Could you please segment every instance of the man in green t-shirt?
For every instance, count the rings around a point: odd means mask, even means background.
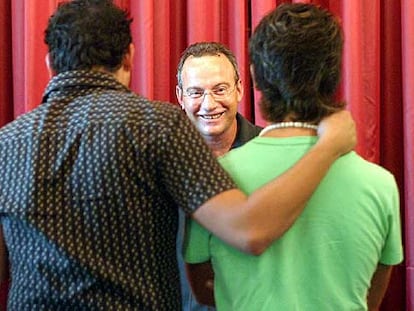
[[[233,248],[193,222],[189,223],[188,240],[185,255],[186,262],[193,264],[211,261],[215,275],[214,285],[216,306],[219,311],[284,310],[357,310],[378,309],[388,284],[392,266],[401,262],[403,257],[400,227],[398,189],[391,173],[351,152],[336,161],[315,192],[304,211],[292,227],[260,256],[248,255]],[[264,17],[256,29],[250,41],[249,49],[255,85],[262,92],[261,111],[268,124],[257,138],[253,139],[240,148],[231,151],[219,160],[222,165],[245,193],[251,193],[296,163],[317,141],[316,130],[321,118],[341,109],[345,104],[335,102],[333,96],[339,82],[343,40],[340,27],[336,19],[327,11],[310,4],[284,4]],[[195,283],[192,289],[203,291],[203,284]],[[191,275],[191,280],[198,280],[197,275]]]

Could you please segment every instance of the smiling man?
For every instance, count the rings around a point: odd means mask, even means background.
[[[259,134],[260,128],[252,124],[237,112],[238,105],[242,98],[244,93],[242,81],[240,80],[237,62],[233,53],[226,47],[220,43],[214,42],[200,42],[189,46],[183,53],[178,66],[177,75],[178,84],[176,88],[176,94],[179,103],[189,118],[197,128],[213,152],[215,156],[223,155],[231,149],[241,145]]]
[[[238,105],[244,94],[243,84],[240,78],[238,66],[235,56],[225,45],[217,42],[199,42],[191,45],[183,52],[177,70],[177,80],[176,95],[179,103],[189,118],[201,134],[215,156],[223,155],[231,149],[238,147],[257,136],[262,129],[254,125],[237,112]],[[182,258],[181,248],[184,233],[182,216],[178,238],[178,258],[181,275],[183,306],[183,311],[198,311],[215,310],[211,307],[200,305],[192,295],[184,271],[184,262]],[[207,263],[204,270],[206,279],[213,278],[213,272]],[[213,296],[213,290],[208,294]]]

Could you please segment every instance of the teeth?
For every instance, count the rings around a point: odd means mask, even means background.
[[[221,112],[220,114],[210,115],[203,115],[202,118],[207,119],[218,119],[222,114]]]

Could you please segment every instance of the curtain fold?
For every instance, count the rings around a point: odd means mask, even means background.
[[[257,25],[259,24],[261,18],[273,9],[278,5],[284,1],[261,0],[251,0],[251,6],[250,10],[251,14],[251,25],[250,32],[252,33]],[[252,98],[252,103],[257,103],[254,104],[255,118],[254,120],[256,125],[263,126],[263,128],[266,124],[266,122],[261,115],[260,110],[258,104],[261,98],[260,92],[255,89],[253,90],[254,95]]]
[[[357,123],[358,135],[357,152],[367,159],[385,167],[393,173],[400,188],[402,221],[405,241],[405,262],[394,269],[392,280],[381,310],[414,310],[414,123],[414,0],[383,1],[379,0],[362,1],[358,0],[210,0],[114,0],[122,7],[130,11],[133,18],[132,33],[135,46],[134,68],[131,86],[133,90],[147,97],[175,103],[176,68],[180,55],[189,44],[199,41],[219,41],[229,46],[234,52],[239,63],[241,76],[245,89],[245,95],[239,107],[239,112],[258,125],[265,125],[257,104],[261,96],[253,87],[250,76],[248,58],[248,39],[253,29],[267,12],[284,2],[305,2],[318,4],[328,9],[338,16],[343,26],[345,39],[342,77],[338,97],[345,100]],[[43,33],[49,16],[61,0],[1,0],[0,5],[0,39],[4,46],[0,53],[0,125],[4,125],[19,115],[36,107],[41,101],[42,94],[49,78],[44,62],[47,50],[43,42]],[[0,305],[2,295],[6,295],[7,289],[0,289]]]
[[[0,122],[0,126],[4,125],[12,121],[14,117],[13,92],[13,84],[12,80],[13,76],[12,63],[12,48],[11,6],[11,2],[7,1],[0,1],[0,42],[3,42],[4,47],[0,49]],[[0,288],[0,310],[3,310],[6,304],[9,285],[8,283],[4,283]]]
[[[12,31],[12,48],[13,70],[12,81],[13,79],[14,93],[13,99],[14,105],[14,115],[16,116],[21,114],[36,107],[41,100],[42,94],[49,78],[45,66],[45,58],[47,50],[43,40],[45,27],[46,29],[48,15],[53,11],[55,5],[54,1],[19,0],[11,1]]]
[[[245,85],[243,98],[239,106],[239,112],[249,119],[254,121],[255,117],[254,107],[250,103],[250,99],[252,95],[251,88],[251,79],[248,61],[248,53],[249,19],[248,12],[249,8],[246,1],[232,0],[228,2],[228,6],[224,8],[224,12],[227,12],[227,16],[224,20],[228,23],[223,22],[222,24],[226,26],[223,27],[222,36],[225,40],[220,40],[229,46],[235,55],[239,64],[240,77],[244,85]]]
[[[12,70],[11,27],[11,3],[7,1],[0,1],[0,42],[2,42],[5,47],[0,49],[0,122],[0,126],[13,120],[13,84],[11,78],[13,75]]]
[[[343,91],[348,108],[352,111],[357,125],[358,143],[357,150],[360,154],[362,149],[365,153],[369,152],[369,149],[365,149],[367,141],[365,138],[366,129],[361,127],[365,124],[364,118],[369,116],[364,114],[363,112],[365,108],[363,98],[362,71],[362,34],[360,30],[361,24],[361,2],[358,0],[348,0],[342,9],[343,19],[344,39],[346,43],[344,46],[343,69]]]
[[[130,10],[131,14],[134,17],[134,21],[132,25],[132,32],[134,44],[136,45],[135,50],[134,66],[135,70],[132,80],[131,87],[136,91],[152,99],[154,98],[154,49],[155,37],[154,26],[155,20],[154,5],[152,1],[132,1]],[[164,44],[161,41],[160,44]]]
[[[392,3],[388,1],[384,1],[381,8],[382,22],[381,47],[381,67],[380,71],[381,83],[380,106],[381,123],[380,124],[380,164],[393,172],[400,189],[401,205],[401,214],[404,218],[404,206],[408,209],[408,205],[404,205],[404,164],[404,145],[401,140],[403,133],[403,114],[401,52],[401,6],[397,3]],[[405,265],[400,265],[394,268],[392,279],[388,292],[383,303],[383,308],[387,308],[387,310],[393,310],[393,303],[400,307],[403,311],[404,307],[401,303],[410,297],[409,293],[406,298],[405,292],[410,293],[405,287]],[[407,247],[405,247],[406,252],[405,254],[407,263]],[[407,228],[407,221],[405,225]]]
[[[404,0],[401,7],[402,21],[402,65],[403,87],[403,106],[404,130],[403,134],[404,148],[405,184],[405,201],[406,207],[405,211],[406,223],[406,252],[407,274],[407,304],[408,310],[414,310],[414,213],[413,209],[414,205],[414,167],[413,163],[414,157],[414,126],[413,122],[414,118],[414,62],[413,58],[414,52],[414,2],[411,0]]]

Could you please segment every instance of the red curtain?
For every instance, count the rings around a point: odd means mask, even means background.
[[[151,1],[115,0],[117,4],[130,11],[134,19],[132,27],[136,52],[134,72],[131,86],[133,90],[152,99],[166,100],[175,103],[176,66],[181,53],[188,44],[198,41],[211,40],[220,41],[228,45],[235,53],[240,65],[242,79],[245,85],[245,96],[238,110],[249,119],[260,125],[264,124],[256,105],[259,95],[252,87],[249,71],[247,48],[248,37],[263,15],[282,2],[305,2],[318,4],[330,10],[338,16],[343,24],[345,40],[342,81],[338,96],[344,98],[357,123],[358,131],[357,152],[367,159],[380,164],[393,172],[401,190],[401,211],[405,242],[405,262],[395,268],[390,286],[381,310],[414,310],[414,173],[414,104],[414,0],[372,0],[368,1],[352,0],[279,0],[155,0]],[[43,42],[43,33],[49,15],[53,12],[59,0],[1,0],[0,5],[0,40],[3,44],[0,54],[0,125],[4,125],[19,115],[34,108],[40,103],[43,90],[47,83],[48,77],[44,63],[46,48]],[[8,289],[2,289],[3,303]]]
[[[402,43],[402,98],[403,105],[402,109],[403,121],[403,131],[399,138],[404,145],[403,151],[404,155],[405,188],[403,188],[405,197],[406,251],[407,282],[406,283],[407,301],[410,311],[414,309],[414,221],[414,213],[413,209],[414,205],[414,168],[413,164],[414,156],[414,127],[413,123],[414,117],[414,62],[413,58],[414,52],[414,2],[411,0],[404,0],[401,7],[402,33],[401,39]]]

